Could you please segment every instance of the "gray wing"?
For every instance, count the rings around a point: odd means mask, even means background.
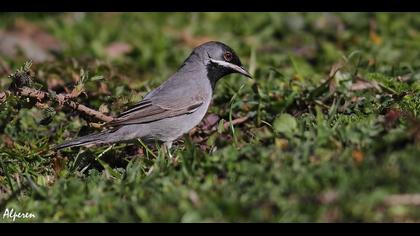
[[[151,122],[163,119],[182,115],[192,113],[198,109],[204,102],[204,97],[200,95],[200,93],[189,91],[186,89],[177,87],[170,90],[159,88],[146,96],[143,100],[138,103],[133,107],[123,112],[116,118],[107,124],[107,126],[118,126],[132,124],[138,124]]]

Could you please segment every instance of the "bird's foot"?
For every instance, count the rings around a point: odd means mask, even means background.
[[[176,156],[173,156],[171,152],[172,142],[165,142],[164,145],[170,161],[172,164],[176,165],[176,164],[178,161]]]

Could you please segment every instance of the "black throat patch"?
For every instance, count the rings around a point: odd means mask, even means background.
[[[214,91],[215,86],[217,81],[223,77],[233,72],[227,68],[226,68],[215,63],[210,63],[206,66],[207,72],[207,76],[210,81],[211,85]]]

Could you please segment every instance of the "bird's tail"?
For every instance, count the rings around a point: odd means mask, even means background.
[[[57,150],[69,147],[85,146],[90,145],[101,144],[108,143],[109,135],[114,131],[112,130],[109,130],[98,133],[95,133],[80,137],[63,143],[54,147]]]

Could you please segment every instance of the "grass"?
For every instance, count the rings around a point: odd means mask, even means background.
[[[419,202],[408,202],[400,199],[420,193],[420,144],[420,38],[418,14],[398,13],[187,13],[124,13],[80,14],[64,13],[60,14],[0,14],[0,29],[8,30],[18,22],[26,27],[38,27],[64,45],[51,62],[34,62],[30,70],[35,78],[35,85],[44,90],[50,86],[57,93],[72,89],[81,78],[85,78],[80,88],[81,94],[76,101],[114,116],[169,77],[190,53],[193,45],[206,40],[223,41],[235,49],[256,80],[246,80],[236,75],[228,76],[218,83],[209,114],[216,114],[226,121],[249,115],[247,122],[224,129],[222,120],[217,123],[214,132],[201,131],[197,136],[206,139],[200,143],[194,138],[187,137],[176,143],[173,151],[174,159],[169,159],[161,147],[147,147],[139,142],[93,148],[67,149],[57,154],[49,149],[54,145],[94,130],[89,124],[96,121],[70,110],[37,108],[31,101],[11,96],[0,107],[0,205],[2,214],[5,208],[34,213],[36,218],[15,220],[22,222],[399,222],[418,222],[420,218]],[[107,48],[112,42],[122,42],[132,47],[127,54],[112,58]],[[13,71],[22,66],[29,57],[20,54],[3,58],[4,63]],[[0,75],[0,89],[5,90],[11,82],[5,70]],[[1,222],[12,222],[1,217]],[[341,67],[333,73],[339,62]]]

